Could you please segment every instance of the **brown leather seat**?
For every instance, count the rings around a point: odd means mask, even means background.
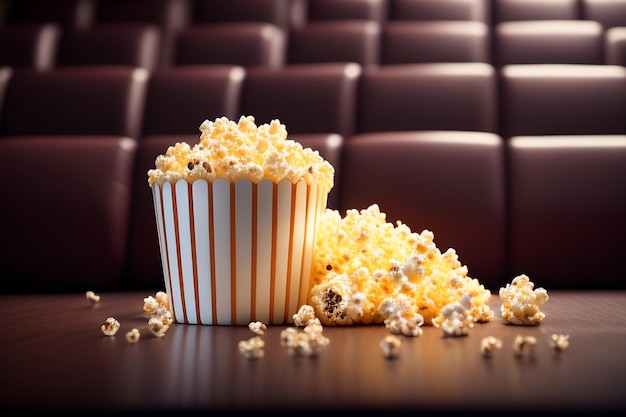
[[[192,0],[107,0],[98,2],[96,24],[111,23],[138,23],[149,24],[157,26],[161,33],[160,56],[160,66],[168,66],[172,64],[176,35],[191,24]]]
[[[286,31],[303,18],[295,14],[296,12],[300,13],[304,13],[302,6],[302,0],[193,0],[193,18],[192,22],[195,24],[214,23],[237,22],[252,22],[271,23]]]
[[[601,23],[606,30],[612,27],[626,27],[626,0],[580,0],[581,14],[581,18],[596,21]]]
[[[250,68],[247,71],[242,92],[240,113],[244,115],[253,115],[258,123],[267,123],[274,119],[279,119],[287,128],[289,134],[314,133],[337,133],[346,138],[354,133],[356,104],[358,83],[362,67],[354,63],[313,63],[309,64],[294,64],[275,69],[262,67]]]
[[[0,238],[0,275],[4,289],[31,292],[49,292],[101,290],[123,286],[121,281],[126,257],[128,216],[130,211],[131,179],[137,143],[134,139],[116,136],[27,136],[0,140],[0,175],[6,178],[18,178],[4,184],[0,216],[5,220]]]
[[[554,20],[516,21],[502,22],[494,26],[494,65],[499,66],[510,64],[600,64],[604,63],[603,29],[601,24],[595,21],[569,20]]]
[[[13,72],[13,68],[8,66],[0,66],[0,126],[2,126],[3,118],[4,114],[5,96],[7,88],[9,82]]]
[[[604,35],[605,63],[611,65],[617,65],[626,66],[626,26],[624,27],[613,27],[606,30]]]
[[[0,66],[6,65],[16,68],[31,68],[39,70],[46,70],[54,67],[56,63],[57,50],[62,29],[57,23],[40,23],[20,22],[0,25]]]
[[[495,24],[506,21],[546,20],[553,20],[558,19],[573,20],[581,18],[579,7],[579,0],[552,0],[548,1],[544,0],[493,0],[493,23]]]
[[[505,65],[499,72],[501,89],[501,133],[503,137],[538,135],[565,135],[572,134],[585,135],[608,134],[626,134],[626,118],[623,113],[626,106],[626,68],[612,65],[540,64]]]
[[[357,133],[411,130],[459,130],[497,132],[497,75],[492,65],[485,63],[423,63],[421,64],[405,64],[381,66],[375,69],[365,69],[361,77],[358,106]]]
[[[487,24],[491,22],[491,0],[389,0],[389,20],[466,20],[479,21]]]
[[[239,65],[244,67],[257,66],[280,67],[286,62],[286,36],[282,29],[272,23],[252,22],[229,22],[225,23],[199,24],[191,26],[184,30],[178,35],[175,48],[174,65],[189,65],[222,64]]]
[[[468,266],[470,276],[478,279],[488,288],[493,289],[506,282],[508,278],[504,275],[505,261],[505,197],[503,140],[496,134],[484,132],[436,131],[406,132],[371,133],[352,136],[344,145],[342,167],[340,204],[342,213],[349,209],[364,209],[376,202],[390,223],[401,221],[419,234],[425,228],[434,232],[436,245],[444,253],[450,246],[456,250],[461,263]]]
[[[145,69],[129,67],[101,66],[57,68],[45,71],[25,70],[15,71],[8,86],[5,98],[4,122],[2,135],[7,136],[42,135],[111,135],[137,138],[141,137],[141,128],[149,73]]]
[[[626,252],[626,136],[622,135],[557,136],[513,137],[507,141],[509,190],[509,257],[513,276],[525,272],[536,284],[553,289],[583,289],[624,288],[622,258]]]
[[[335,20],[310,21],[307,25],[291,29],[289,34],[287,64],[302,63],[327,62],[354,62],[364,66],[379,64],[379,54],[381,30],[379,22],[364,20],[351,20],[347,21]]]
[[[161,31],[156,25],[143,23],[122,23],[102,23],[85,29],[65,30],[60,40],[57,62],[57,66],[91,65],[124,65],[144,68],[152,72],[160,65],[161,41]]]
[[[94,24],[96,14],[98,5],[98,0],[13,0],[9,2],[7,21],[12,22],[51,23],[56,23],[63,28],[83,28],[88,27]]]
[[[367,20],[381,23],[385,21],[388,14],[389,0],[350,0],[346,1],[328,0],[308,0],[308,12],[307,14],[309,22],[323,20]]]
[[[380,64],[391,64],[418,63],[429,62],[491,62],[491,35],[489,26],[482,22],[469,20],[465,21],[452,21],[395,20],[386,22],[382,27],[381,50]]]

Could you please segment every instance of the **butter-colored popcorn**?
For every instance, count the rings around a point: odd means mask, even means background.
[[[520,357],[525,354],[532,355],[532,354],[537,343],[537,339],[532,336],[527,336],[517,335],[514,341],[513,349],[516,356]]]
[[[557,351],[562,351],[568,348],[569,346],[569,335],[561,334],[552,334],[549,340],[549,343],[552,348]]]
[[[406,318],[405,311],[411,307],[411,301],[405,294],[401,294],[395,298],[388,298],[384,300],[379,307],[379,312],[384,318],[385,327],[389,329],[394,334],[402,334],[408,336],[412,336],[416,337],[421,335],[423,331],[422,326],[424,323],[424,318],[419,313],[415,313],[412,317]]]
[[[125,334],[126,340],[130,343],[136,343],[139,341],[140,337],[140,333],[138,329],[134,328],[129,331]]]
[[[256,322],[250,322],[248,325],[249,330],[258,335],[263,335],[265,330],[267,330],[267,326],[263,323],[259,321],[254,321]]]
[[[384,300],[406,298],[409,305],[402,311],[402,317],[410,322],[420,315],[426,324],[430,324],[444,306],[458,300],[465,292],[471,296],[469,314],[475,322],[490,320],[493,316],[488,304],[491,294],[478,280],[469,277],[467,267],[461,264],[454,249],[441,253],[434,242],[434,234],[427,229],[419,233],[412,232],[408,226],[398,221],[395,225],[386,221],[386,215],[381,212],[376,203],[363,210],[349,209],[343,218],[337,210],[327,209],[322,215],[318,229],[314,254],[312,286],[309,292],[309,304],[314,308],[316,316],[326,325],[343,325],[381,323],[389,318],[380,307]]]
[[[265,343],[262,338],[258,336],[255,336],[247,340],[239,341],[238,346],[239,353],[244,357],[248,359],[258,359],[263,358],[265,354],[264,349]]]
[[[467,294],[463,294],[460,301],[445,305],[440,311],[439,315],[432,320],[432,324],[436,327],[440,328],[446,336],[464,336],[468,334],[470,329],[474,327],[474,318],[469,314],[469,309],[471,306],[471,297]]]
[[[303,178],[308,184],[316,183],[328,192],[333,187],[335,168],[320,156],[318,151],[303,147],[299,142],[288,139],[286,127],[277,120],[273,120],[268,124],[256,125],[253,116],[241,116],[237,122],[221,117],[213,121],[205,120],[200,126],[201,135],[198,143],[192,146],[184,141],[169,147],[164,155],[157,156],[154,169],[148,170],[148,182],[150,186],[156,183],[162,185],[166,180],[173,183],[180,179],[184,179],[190,182],[200,179],[212,182],[219,178],[223,178],[233,182],[245,178],[255,183],[266,177],[276,183],[286,179],[295,184]]]
[[[113,317],[108,317],[102,325],[101,330],[105,336],[113,336],[117,333],[121,326],[119,321]]]
[[[322,348],[328,346],[330,340],[323,335],[323,327],[318,318],[309,321],[302,331],[295,327],[288,327],[281,331],[281,345],[286,347],[290,356],[300,356],[309,357],[316,356]]]
[[[169,309],[169,303],[167,293],[163,291],[158,291],[155,295],[144,298],[143,310],[148,315],[148,328],[156,337],[163,337],[173,322],[173,317],[171,312]]]
[[[312,306],[305,304],[304,303],[292,317],[294,325],[298,327],[303,327],[307,325],[311,320],[316,320],[315,312]]]
[[[540,310],[541,306],[547,302],[549,298],[547,291],[541,287],[534,289],[534,284],[527,275],[522,274],[515,277],[512,282],[499,289],[499,295],[503,303],[501,306],[501,313],[504,320],[508,323],[518,325],[538,325],[545,318],[545,314]]]
[[[480,350],[484,357],[490,357],[493,351],[497,350],[502,348],[502,340],[493,336],[488,336],[481,339]]]
[[[385,357],[390,358],[394,358],[398,356],[400,351],[401,345],[401,341],[399,337],[395,335],[389,335],[381,340],[379,344],[382,350]]]
[[[171,314],[168,310],[165,314],[152,316],[148,320],[148,328],[155,336],[159,337],[163,337],[168,330],[173,321]]]
[[[85,294],[88,301],[93,305],[97,304],[100,300],[100,296],[96,294],[94,293],[96,292],[89,290],[91,291],[86,291],[86,294]]]

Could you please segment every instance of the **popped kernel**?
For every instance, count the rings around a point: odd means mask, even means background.
[[[314,309],[311,305],[303,304],[299,309],[292,317],[295,326],[299,327],[303,327],[307,325],[310,321],[316,318]]]
[[[439,315],[433,319],[432,324],[442,330],[445,336],[464,336],[468,334],[470,329],[474,327],[474,320],[469,311],[471,304],[471,297],[467,294],[463,294],[460,301],[445,305],[440,311]]]
[[[394,335],[389,335],[382,339],[379,344],[382,350],[385,357],[390,358],[394,358],[398,356],[400,351],[401,345],[401,341],[399,337]]]
[[[100,296],[95,293],[96,292],[89,290],[91,291],[87,291],[85,295],[86,295],[87,300],[93,305],[97,304],[100,300]]]
[[[514,341],[513,350],[514,348],[514,354],[519,357],[523,356],[525,353],[531,355],[534,351],[534,349],[537,343],[537,339],[532,336],[527,336],[517,335]]]
[[[263,335],[265,330],[267,330],[267,326],[263,323],[259,321],[255,321],[257,322],[250,322],[248,326],[249,330],[258,335]]]
[[[159,337],[163,337],[169,328],[172,322],[171,315],[168,310],[167,314],[160,316],[154,316],[149,318],[148,323],[148,328],[155,336]]]
[[[286,347],[290,356],[297,356],[312,357],[317,355],[324,347],[328,346],[330,340],[323,335],[323,326],[318,318],[309,321],[303,330],[293,327],[289,327],[283,330],[280,335],[281,339],[281,345]]]
[[[107,336],[114,336],[118,331],[121,325],[120,324],[118,320],[113,317],[108,317],[102,325],[101,328],[102,332]]]
[[[501,306],[501,314],[504,320],[508,323],[518,325],[538,325],[545,318],[545,314],[540,310],[541,306],[547,302],[549,298],[547,291],[541,287],[534,289],[534,284],[527,275],[522,274],[515,277],[512,282],[500,288],[499,295],[503,303]]]
[[[502,348],[502,340],[493,336],[484,337],[481,341],[480,348],[481,354],[485,357],[490,357],[493,351],[497,350]]]
[[[552,348],[557,351],[562,351],[568,348],[569,346],[569,335],[561,334],[552,334],[549,340],[549,343]]]
[[[255,336],[247,340],[243,340],[239,341],[238,346],[239,353],[244,357],[248,359],[258,359],[263,358],[265,353],[263,347],[264,349],[265,342],[259,336]]]
[[[129,331],[125,334],[126,340],[130,343],[136,343],[139,341],[140,337],[140,333],[138,329],[134,328]]]

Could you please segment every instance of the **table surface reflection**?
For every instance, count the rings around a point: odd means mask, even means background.
[[[280,343],[280,331],[287,326],[270,326],[265,333],[265,358],[248,360],[238,353],[237,342],[255,336],[246,326],[210,326],[174,324],[162,339],[150,334],[142,308],[143,298],[151,294],[138,292],[102,293],[100,303],[92,307],[83,294],[0,295],[3,324],[0,334],[0,410],[34,411],[71,410],[145,411],[252,410],[305,410],[338,411],[342,410],[413,411],[547,411],[620,412],[626,409],[626,292],[553,291],[542,309],[547,317],[538,327],[505,325],[499,316],[500,300],[494,294],[490,304],[497,316],[492,322],[476,325],[466,337],[444,337],[439,329],[426,325],[421,337],[403,337],[399,357],[386,359],[378,343],[390,332],[382,325],[323,328],[331,343],[316,357],[292,357]],[[531,356],[515,357],[512,345],[516,335],[533,335],[539,340]],[[480,354],[480,340],[488,335],[501,338],[504,346],[487,359]],[[105,337],[99,327],[109,315],[118,318],[122,327],[116,336]],[[570,334],[570,347],[558,353],[547,342],[553,333]],[[137,344],[127,343],[124,333],[134,327],[140,329],[141,337]]]

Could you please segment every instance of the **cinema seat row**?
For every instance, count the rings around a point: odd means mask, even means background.
[[[104,64],[140,66],[149,70],[172,65],[216,64],[280,66],[296,63],[323,62],[354,62],[364,65],[379,65],[424,62],[487,62],[497,66],[520,63],[626,64],[626,22],[608,18],[620,12],[619,5],[623,5],[622,13],[626,16],[626,0],[613,0],[602,14],[599,0],[591,1],[585,9],[576,1],[523,2],[501,0],[493,4],[481,0],[445,2],[428,0],[354,1],[252,1],[248,0],[197,2],[168,0],[147,3],[143,0],[95,2],[68,0],[61,1],[68,9],[66,18],[47,11],[51,3],[40,0],[13,3],[4,25],[0,26],[0,65],[45,69],[55,66]],[[444,10],[463,11],[463,5],[477,9],[471,13],[443,15]],[[91,11],[91,18],[78,21],[86,9]],[[495,23],[485,16],[499,15]]]
[[[2,67],[0,71],[0,173],[4,179],[0,217],[7,220],[0,236],[0,273],[3,291],[73,291],[127,288],[158,289],[162,284],[151,197],[146,174],[155,157],[176,141],[197,142],[202,120],[253,114],[259,124],[278,117],[287,127],[291,138],[320,151],[336,168],[335,184],[328,207],[342,211],[378,204],[390,222],[402,221],[416,231],[431,229],[441,250],[453,247],[472,275],[494,290],[522,272],[550,288],[624,288],[620,260],[625,249],[626,223],[626,67],[610,65],[508,65],[498,69],[482,62],[400,65],[373,69],[353,64],[298,64],[279,69],[218,65],[163,69],[153,72],[133,67],[72,67],[38,71]]]

